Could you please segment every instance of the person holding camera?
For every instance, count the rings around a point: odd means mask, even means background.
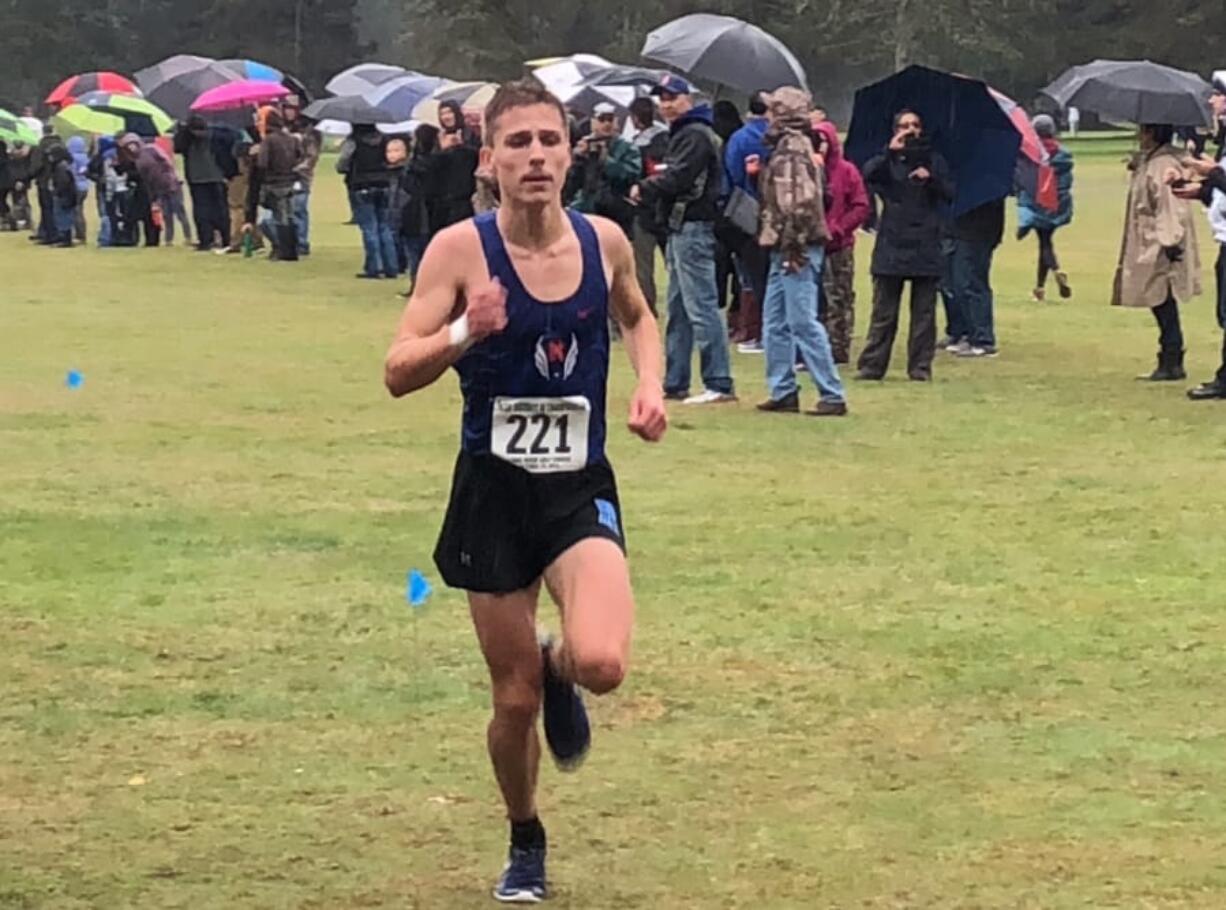
[[[866,163],[863,175],[870,192],[880,197],[883,204],[871,269],[874,288],[873,312],[866,345],[860,357],[858,379],[882,380],[887,371],[898,326],[903,288],[908,281],[911,286],[911,313],[907,373],[913,381],[930,382],[936,343],[935,303],[944,265],[940,242],[946,207],[954,198],[954,188],[946,162],[924,134],[922,117],[906,108],[894,116],[894,134],[884,152]]]
[[[602,102],[594,107],[590,135],[579,140],[573,151],[574,163],[568,175],[564,196],[575,211],[607,217],[619,225],[628,238],[632,238],[636,209],[627,200],[631,187],[642,177],[642,159],[639,149],[619,135],[619,124],[616,107],[612,103]]]

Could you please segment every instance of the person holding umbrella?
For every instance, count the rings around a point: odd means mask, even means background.
[[[1182,172],[1182,154],[1171,145],[1176,130],[1169,124],[1145,124],[1139,127],[1140,149],[1128,166],[1132,174],[1125,212],[1124,230],[1111,305],[1150,309],[1159,327],[1159,347],[1157,369],[1142,378],[1152,381],[1177,381],[1186,378],[1184,367],[1185,348],[1179,306],[1201,293],[1199,252],[1194,221],[1188,203],[1175,195],[1169,172]]]
[[[222,164],[229,156],[229,150],[224,148],[226,136],[210,127],[198,113],[176,127],[173,150],[183,156],[185,176],[189,187],[197,236],[197,251],[206,252],[212,249],[216,238],[222,250],[230,246],[231,232],[226,193],[226,175]]]
[[[936,339],[935,308],[938,284],[945,268],[940,243],[947,205],[954,199],[954,188],[945,159],[926,138],[920,115],[904,108],[893,119],[894,134],[884,152],[867,162],[863,173],[868,189],[884,201],[871,268],[874,291],[873,309],[869,334],[858,362],[860,380],[882,380],[886,374],[898,326],[903,288],[908,281],[911,286],[911,316],[907,369],[911,381],[930,382]]]

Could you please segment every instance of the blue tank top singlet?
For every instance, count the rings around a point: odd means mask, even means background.
[[[608,289],[596,231],[585,216],[566,210],[582,251],[582,277],[577,290],[569,299],[545,303],[528,293],[513,266],[493,211],[475,218],[490,276],[498,279],[507,291],[507,327],[472,347],[456,364],[464,400],[461,449],[470,455],[492,455],[532,473],[550,474],[577,471],[605,460],[606,393],[609,364]]]

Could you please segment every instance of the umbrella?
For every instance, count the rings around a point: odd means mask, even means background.
[[[893,135],[893,117],[903,107],[916,111],[924,121],[926,133],[948,163],[956,186],[956,197],[950,211],[955,217],[986,203],[1003,198],[1013,192],[1015,169],[1023,137],[984,83],[916,65],[857,91],[845,155],[861,168],[884,149]]]
[[[146,139],[169,134],[173,128],[173,119],[146,99],[105,92],[92,92],[81,96],[76,103],[62,110],[52,120],[61,133],[72,134],[113,135],[132,131]]]
[[[634,66],[614,65],[607,69],[598,71],[581,80],[583,85],[592,87],[605,86],[628,86],[649,89],[658,84],[669,74],[667,70],[647,68]]]
[[[599,56],[587,54],[576,54],[571,57],[559,59],[534,69],[533,75],[552,92],[559,94],[580,83],[585,79],[612,68],[613,64]]]
[[[0,109],[0,139],[9,143],[20,142],[33,146],[39,142],[41,137],[18,117],[5,110]]]
[[[173,117],[180,119],[186,118],[190,112],[192,104],[204,93],[219,86],[242,80],[241,74],[227,66],[209,59],[187,55],[178,55],[137,73],[136,79],[146,97]]]
[[[279,82],[300,98],[303,99],[303,103],[309,103],[312,98],[311,94],[301,80],[296,77],[268,64],[248,59],[231,58],[216,61],[221,65],[233,70],[245,79],[270,82]]]
[[[1021,136],[1022,141],[1015,167],[1015,186],[1028,192],[1042,207],[1054,212],[1059,206],[1056,176],[1049,163],[1049,156],[1027,113],[1017,102],[988,85],[989,92]]]
[[[385,110],[400,122],[409,120],[415,107],[437,90],[449,84],[445,79],[419,74],[406,74],[389,80],[361,94],[372,106]]]
[[[121,94],[140,95],[140,91],[134,83],[126,77],[112,72],[90,72],[69,77],[59,84],[45,99],[46,105],[65,106],[73,104],[82,95],[92,92],[103,91]]]
[[[339,121],[350,124],[375,124],[396,122],[397,118],[390,113],[372,105],[362,96],[341,96],[316,100],[303,111],[304,116],[317,121]]]
[[[641,53],[644,58],[673,66],[695,78],[708,80],[747,92],[762,90],[772,91],[783,86],[808,87],[807,78],[798,60],[781,41],[758,27],[733,17],[699,13],[681,17],[650,32]]]
[[[1175,126],[1203,126],[1212,124],[1207,102],[1213,88],[1197,74],[1146,61],[1100,60],[1071,68],[1041,92],[1065,108],[1072,106],[1092,111],[1104,117],[1136,123],[1169,124]]]
[[[332,78],[324,88],[335,96],[360,95],[374,87],[392,79],[408,74],[407,70],[402,67],[379,63],[362,63],[346,69]]]
[[[495,83],[475,82],[466,82],[445,86],[437,90],[428,98],[419,103],[412,113],[412,118],[421,122],[438,126],[439,105],[446,101],[456,101],[464,111],[482,111],[492,99],[499,86]]]
[[[628,113],[630,105],[640,92],[635,87],[603,86],[592,86],[580,84],[559,92],[555,93],[559,99],[568,109],[587,116],[591,115],[595,106],[600,103],[613,103],[623,116]]]
[[[247,79],[223,84],[202,93],[191,106],[193,112],[224,111],[256,106],[280,99],[290,94],[290,90],[277,82],[258,81]]]

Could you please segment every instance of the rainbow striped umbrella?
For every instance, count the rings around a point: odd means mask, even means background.
[[[60,111],[52,121],[62,134],[113,135],[130,132],[148,138],[169,134],[173,127],[173,119],[150,101],[142,98],[104,92],[92,92],[79,97],[76,103]]]

